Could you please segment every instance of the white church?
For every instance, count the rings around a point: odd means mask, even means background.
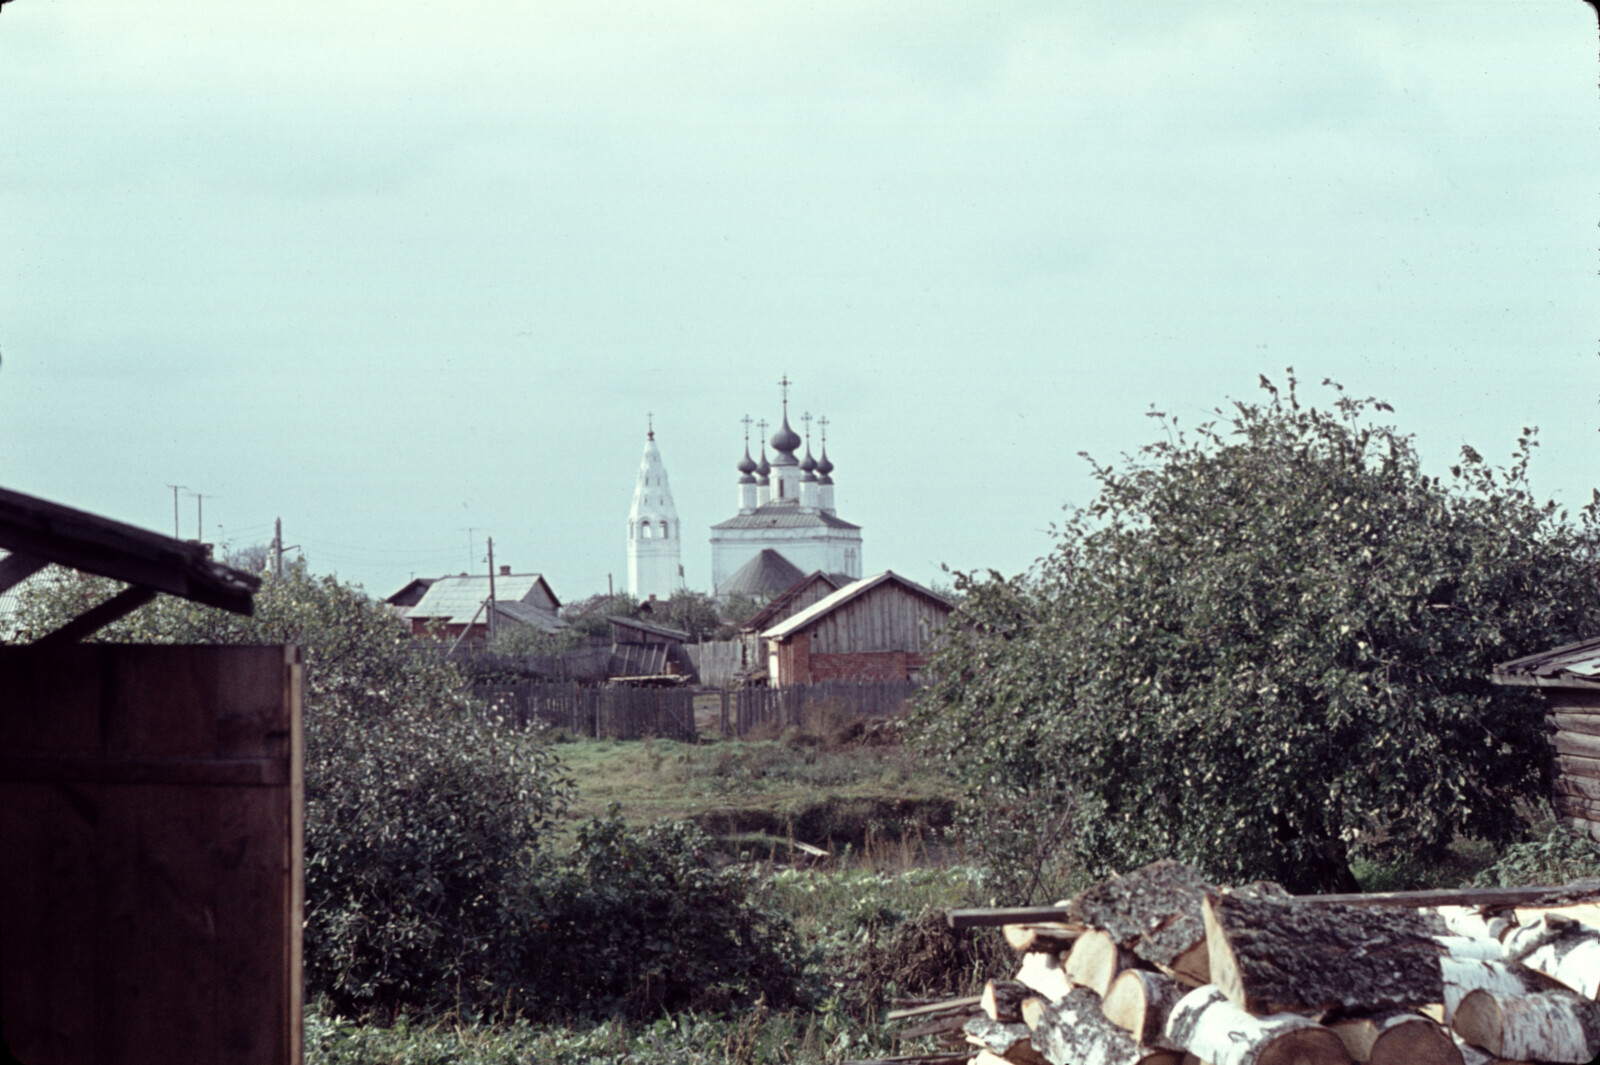
[[[805,440],[788,425],[786,380],[781,425],[769,441],[775,456],[768,462],[766,440],[761,440],[759,461],[751,459],[747,437],[744,457],[738,462],[738,514],[711,527],[713,595],[723,597],[737,592],[758,597],[777,594],[814,569],[856,581],[862,574],[862,528],[837,516],[832,475],[835,467],[826,454],[826,418],[819,421],[823,434],[819,459],[813,459],[809,437],[809,414],[804,417],[808,432]],[[795,457],[803,443],[804,458]],[[766,424],[762,421],[760,431],[764,437]]]
[[[722,597],[737,593],[758,597],[774,596],[816,569],[831,575],[839,583],[860,579],[862,572],[862,528],[839,517],[835,511],[833,470],[826,448],[826,419],[821,419],[820,458],[813,458],[809,439],[810,415],[802,416],[808,433],[804,439],[788,424],[786,377],[781,425],[769,441],[761,440],[759,462],[750,457],[747,416],[744,456],[737,464],[738,514],[711,527],[713,596]],[[681,556],[682,530],[651,423],[637,476],[627,527],[629,594],[638,600],[665,599],[685,587]],[[770,442],[774,455],[769,463],[766,449]],[[764,438],[766,422],[758,423]],[[803,459],[795,454],[804,446]]]

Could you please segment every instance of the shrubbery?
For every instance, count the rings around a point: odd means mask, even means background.
[[[709,835],[685,822],[664,822],[638,832],[627,830],[614,807],[608,817],[591,821],[579,831],[576,846],[560,868],[552,869],[539,890],[540,918],[528,941],[528,966],[536,977],[544,1005],[566,1014],[590,1016],[623,1015],[641,1017],[678,1010],[721,1011],[746,1006],[763,997],[771,1008],[794,1007],[806,999],[803,977],[804,953],[792,925],[766,905],[756,875],[739,867],[717,868]]]
[[[801,953],[791,927],[765,909],[752,875],[713,864],[706,835],[687,825],[666,825],[633,834],[615,816],[581,828],[571,855],[553,855],[549,839],[571,791],[550,746],[535,734],[506,729],[483,717],[464,695],[461,675],[430,641],[412,641],[398,621],[354,587],[298,569],[263,584],[253,617],[241,617],[165,596],[97,634],[99,639],[138,642],[295,643],[305,651],[305,979],[307,991],[347,1015],[386,1020],[409,1013],[652,1015],[666,1010],[734,1007],[764,997],[774,1006],[802,1000]],[[29,633],[44,633],[117,591],[114,582],[59,573],[24,596],[18,620]]]

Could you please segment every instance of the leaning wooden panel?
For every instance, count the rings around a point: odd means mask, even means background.
[[[29,1065],[134,1065],[146,1062],[201,1061],[243,1065],[296,1065],[300,1060],[301,808],[299,730],[301,666],[293,648],[86,645],[53,649],[0,648],[0,981],[6,1042]]]

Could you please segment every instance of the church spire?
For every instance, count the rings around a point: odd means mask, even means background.
[[[627,539],[629,592],[634,598],[643,600],[652,596],[665,599],[684,586],[680,547],[681,531],[666,472],[653,432],[653,415],[647,415],[647,438],[637,475],[629,517]]]

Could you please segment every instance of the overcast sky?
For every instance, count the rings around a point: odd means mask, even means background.
[[[1048,526],[1092,491],[1080,450],[1107,460],[1152,438],[1151,404],[1192,423],[1292,364],[1314,394],[1324,376],[1386,400],[1436,469],[1468,443],[1503,460],[1522,425],[1542,426],[1535,487],[1576,504],[1599,482],[1600,67],[1594,10],[1579,0],[1278,3],[677,2],[462,0],[448,4],[16,0],[0,17],[0,485],[169,533],[177,483],[183,536],[194,536],[199,491],[208,541],[264,543],[277,516],[312,563],[385,596],[409,578],[481,567],[486,533],[500,562],[544,573],[564,600],[625,583],[625,522],[650,410],[686,534],[688,583],[709,591],[709,525],[734,514],[743,416],[776,418],[780,375],[793,378],[792,410],[827,415],[840,515],[864,526],[864,566],[936,581],[940,565],[1018,572],[1049,548]]]

